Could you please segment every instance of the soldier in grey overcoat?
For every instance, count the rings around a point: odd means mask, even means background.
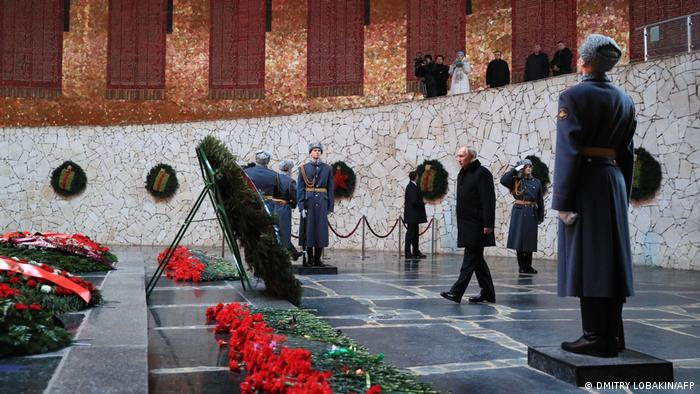
[[[296,187],[296,182],[291,176],[291,170],[294,166],[293,160],[283,160],[280,164],[278,178],[279,195],[272,200],[275,213],[279,221],[279,231],[281,243],[290,253],[293,259],[297,260],[300,254],[294,246],[291,241],[292,210],[296,208],[297,204]]]
[[[514,167],[501,177],[500,183],[509,189],[515,199],[512,211],[507,244],[507,248],[516,250],[520,273],[536,274],[537,270],[532,267],[532,253],[537,250],[537,241],[538,225],[544,221],[544,212],[543,189],[541,182],[536,178],[532,176],[532,163],[528,158],[518,162]]]
[[[297,182],[297,195],[298,207],[305,225],[300,227],[300,231],[305,233],[300,235],[300,245],[305,248],[310,263],[317,266],[323,266],[321,259],[323,248],[328,246],[329,242],[328,223],[328,214],[334,211],[334,195],[333,172],[329,165],[321,161],[321,156],[323,152],[323,145],[319,143],[311,143],[309,149],[310,161],[300,166]]]
[[[274,213],[274,207],[271,199],[278,193],[278,173],[268,167],[272,154],[264,150],[258,150],[255,154],[255,158],[256,166],[247,168],[244,171],[254,184],[257,189],[265,200],[265,204],[270,214]]]
[[[561,343],[565,351],[602,357],[616,357],[624,345],[621,315],[625,298],[633,295],[630,236],[628,222],[628,202],[630,197],[633,171],[633,137],[636,127],[634,103],[626,93],[612,83],[606,74],[620,59],[622,51],[612,38],[596,34],[586,37],[579,51],[583,64],[583,81],[561,93],[559,101],[552,208],[559,211],[558,254],[558,295],[580,297],[583,334],[577,341]]]

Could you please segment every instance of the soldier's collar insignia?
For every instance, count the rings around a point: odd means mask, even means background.
[[[565,120],[568,116],[568,108],[564,107],[563,107],[559,109],[558,116],[560,120]]]

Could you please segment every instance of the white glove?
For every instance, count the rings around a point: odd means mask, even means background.
[[[306,218],[307,214],[307,210],[306,209],[302,209],[304,210],[301,210],[301,218]]]
[[[560,211],[559,214],[560,219],[567,225],[571,225],[574,224],[577,218],[578,214],[573,212],[565,211]]]
[[[516,167],[515,166],[515,170],[519,172],[520,171],[524,168],[524,165],[520,165]]]

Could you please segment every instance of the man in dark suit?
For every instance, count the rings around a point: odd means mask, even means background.
[[[422,193],[416,182],[417,174],[414,170],[409,173],[410,181],[406,187],[405,193],[404,210],[404,221],[407,226],[407,230],[405,238],[405,258],[424,258],[427,256],[419,251],[419,224],[427,222],[426,213]]]
[[[449,66],[444,64],[444,55],[436,55],[436,61],[434,65],[434,72],[437,88],[437,96],[446,96],[448,91],[447,84],[449,77]]]
[[[535,44],[534,48],[534,52],[529,55],[526,60],[524,75],[524,81],[533,81],[549,77],[549,59],[547,55],[541,51],[541,44]]]
[[[457,159],[461,168],[457,180],[457,201],[458,247],[465,247],[464,256],[459,277],[448,292],[440,292],[442,297],[459,304],[473,274],[476,275],[481,290],[480,294],[469,298],[469,302],[495,302],[495,290],[489,269],[483,255],[484,247],[495,246],[494,224],[495,220],[495,200],[494,179],[489,170],[482,166],[478,159],[476,150],[467,146],[462,146],[457,153]]]
[[[554,55],[551,62],[552,74],[555,76],[571,73],[572,71],[572,62],[573,54],[571,50],[565,45],[563,41],[559,41],[557,44],[557,50]]]
[[[494,88],[504,86],[510,84],[510,72],[508,64],[504,59],[503,61],[501,51],[494,51],[494,59],[488,64],[486,74],[486,82],[487,88]]]
[[[582,61],[583,81],[561,93],[559,100],[552,208],[559,211],[558,248],[558,296],[580,297],[583,335],[579,339],[560,344],[565,351],[601,357],[616,357],[624,347],[624,337],[622,329],[622,306],[626,298],[634,294],[631,263],[632,259],[628,218],[628,206],[632,185],[634,156],[633,141],[636,125],[634,102],[626,93],[612,83],[606,74],[620,59],[622,51],[612,38],[592,33],[582,44],[579,51]]]

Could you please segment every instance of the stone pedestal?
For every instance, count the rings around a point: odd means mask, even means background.
[[[319,266],[312,266],[306,267],[302,265],[296,264],[292,266],[294,275],[337,275],[337,267],[329,265]]]
[[[673,382],[673,367],[671,362],[653,357],[642,353],[627,349],[621,352],[617,358],[602,358],[566,352],[558,346],[545,346],[541,347],[528,347],[528,366],[539,370],[571,384],[591,388],[585,384],[590,383],[594,389],[597,382]]]

